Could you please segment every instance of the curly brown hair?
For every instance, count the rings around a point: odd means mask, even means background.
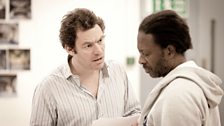
[[[64,49],[66,45],[67,46],[72,49],[75,48],[75,44],[77,36],[77,31],[79,30],[84,31],[88,30],[92,28],[97,24],[102,30],[104,33],[105,27],[103,20],[99,17],[94,14],[95,13],[87,9],[83,8],[78,8],[71,11],[67,13],[63,18],[61,22],[60,35],[59,35],[61,43]]]

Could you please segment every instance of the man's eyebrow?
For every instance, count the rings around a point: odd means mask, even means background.
[[[103,35],[99,38],[101,39],[105,38],[105,35]]]
[[[86,41],[81,45],[91,44],[92,43],[97,42],[102,39],[105,38],[105,35],[103,35],[96,41]]]
[[[105,38],[105,35],[103,35],[95,42],[99,42],[98,41]]]
[[[87,41],[82,44],[83,45],[92,44],[94,42]]]

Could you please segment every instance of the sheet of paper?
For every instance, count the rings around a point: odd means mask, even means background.
[[[136,123],[139,117],[139,115],[135,115],[133,116],[124,117],[108,118],[101,118],[97,120],[94,121],[92,125],[93,126],[130,126],[135,123]]]

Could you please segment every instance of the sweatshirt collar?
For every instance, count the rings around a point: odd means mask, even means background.
[[[192,60],[188,60],[190,61],[187,61],[177,66],[176,68],[189,67],[199,68],[198,67],[198,65]]]

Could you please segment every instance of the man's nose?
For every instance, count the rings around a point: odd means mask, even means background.
[[[98,54],[103,52],[103,48],[102,45],[100,45],[96,43],[94,46],[94,53],[97,54]]]
[[[138,59],[139,64],[143,64],[147,61],[144,60],[146,59],[141,56],[139,56],[139,61]]]

